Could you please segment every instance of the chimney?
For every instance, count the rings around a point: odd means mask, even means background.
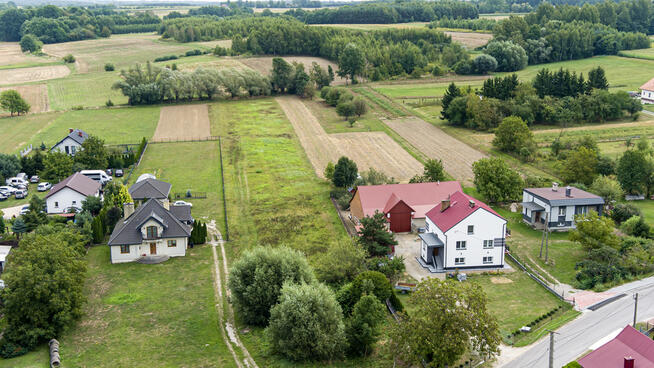
[[[633,368],[635,367],[635,363],[634,358],[630,357],[624,357],[624,368]]]
[[[73,133],[74,129],[73,128],[69,128],[69,133]]]
[[[473,200],[469,200],[469,204],[470,208],[474,208],[475,206],[475,202]]]
[[[556,182],[553,182],[552,185],[552,191],[556,192],[558,191],[558,187],[560,185]]]
[[[134,212],[134,203],[124,203],[123,206],[124,214],[123,218],[126,219],[130,217]]]
[[[445,211],[450,205],[450,200],[448,196],[448,199],[442,200],[441,203],[441,212]]]
[[[565,193],[566,197],[571,197],[571,187],[569,186],[566,187],[566,191]]]
[[[170,209],[170,203],[168,198],[164,198],[166,199],[163,199],[162,204],[165,209],[169,211]]]
[[[78,131],[78,135],[79,137],[83,137],[83,135],[81,131]]]

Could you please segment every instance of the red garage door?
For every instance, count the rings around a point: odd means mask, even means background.
[[[390,230],[393,232],[411,232],[411,212],[410,210],[406,212],[390,212]]]

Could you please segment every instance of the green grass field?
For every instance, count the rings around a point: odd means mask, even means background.
[[[60,114],[49,114],[53,120],[39,131],[32,132],[33,136],[25,142],[39,147],[43,141],[47,147],[51,147],[68,134],[69,128],[81,129],[90,134],[96,135],[110,144],[139,143],[143,137],[151,138],[158,123],[160,106],[143,107],[70,111]]]
[[[51,122],[62,116],[62,113],[44,113],[42,114],[32,114],[15,117],[0,118],[0,130],[3,134],[0,134],[0,153],[14,153],[23,148],[30,142],[35,134],[45,128]]]
[[[382,84],[375,85],[373,88],[377,91],[391,98],[398,99],[402,99],[402,97],[439,97],[443,96],[447,88],[451,82],[441,82],[439,83],[422,83],[400,84],[390,84],[386,85]],[[460,82],[454,82],[460,87],[469,86],[472,88],[480,88],[484,82],[481,81],[464,81]]]
[[[114,83],[119,80],[119,72],[98,72],[96,73],[74,74],[64,78],[47,81],[50,106],[51,110],[67,110],[77,106],[92,107],[104,106],[110,98],[115,105],[127,104],[127,97],[123,96],[121,92],[111,88]]]
[[[335,133],[358,132],[379,131],[383,131],[384,129],[383,125],[377,116],[371,111],[370,111],[357,120],[353,127],[350,127],[349,123],[337,114],[336,108],[328,105],[323,102],[305,100],[304,102],[312,113],[318,120],[325,131],[329,134]]]
[[[654,49],[652,48],[647,48],[645,49],[628,50],[620,51],[618,54],[619,56],[649,60],[654,60]]]
[[[134,263],[111,265],[108,246],[101,245],[90,248],[87,258],[90,272],[84,289],[89,301],[84,307],[85,317],[59,338],[62,363],[67,367],[236,367],[218,330],[213,287],[211,250],[207,245],[188,250],[186,257],[175,258],[158,265],[145,265]],[[49,360],[47,348],[42,347],[24,356],[8,360],[0,360],[0,367],[47,367]]]
[[[421,28],[427,27],[428,22],[410,22],[408,23],[384,24],[317,24],[313,26],[316,26],[353,29],[367,31],[376,30],[380,30],[392,28],[393,29]]]
[[[638,201],[628,202],[632,204],[633,204],[639,208],[641,210],[644,217],[646,221],[650,224],[654,223],[654,201],[652,200],[645,200],[643,201]]]

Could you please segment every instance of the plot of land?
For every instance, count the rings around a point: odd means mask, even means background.
[[[360,171],[374,168],[399,181],[407,181],[412,177],[422,171],[423,167],[417,160],[410,155],[384,132],[327,134],[315,117],[301,100],[295,97],[280,97],[276,99],[292,124],[308,157],[312,164],[317,175],[323,177],[324,169],[329,162],[335,162],[342,156],[346,156],[355,161]]]
[[[54,61],[44,57],[39,57],[28,54],[22,52],[18,43],[10,42],[0,42],[0,66],[21,66],[33,64],[44,63],[50,61]]]
[[[287,62],[291,63],[295,62],[304,64],[306,72],[310,69],[312,62],[317,62],[323,69],[327,70],[328,66],[331,66],[334,71],[338,70],[338,66],[334,63],[328,60],[322,58],[314,57],[290,56],[284,58]],[[256,58],[248,58],[240,59],[241,62],[247,66],[265,75],[270,75],[272,68],[272,57],[258,57]],[[333,84],[345,84],[346,80],[336,75]]]
[[[485,157],[485,155],[462,142],[447,134],[440,129],[418,118],[406,118],[387,121],[387,125],[415,147],[430,158],[442,160],[445,171],[457,180],[467,183],[471,183],[474,178],[472,170],[472,164],[476,161]]]
[[[103,72],[99,73],[74,74],[64,78],[51,80],[47,82],[50,107],[53,110],[66,110],[77,106],[90,107],[95,107],[104,106],[109,99],[116,105],[127,103],[127,98],[118,90],[112,89],[112,85],[119,80],[118,72]]]
[[[492,38],[492,34],[488,33],[466,32],[445,31],[444,33],[452,37],[452,41],[459,42],[470,49],[473,49],[482,46],[486,45]]]
[[[312,26],[332,27],[337,28],[344,28],[360,30],[368,31],[375,30],[380,30],[392,28],[395,29],[422,28],[426,27],[427,22],[412,22],[408,23],[384,24],[317,24]]]
[[[60,78],[64,77],[70,74],[70,69],[64,65],[55,65],[53,66],[44,66],[24,68],[14,69],[6,69],[0,70],[0,85],[6,85],[19,84],[38,81]]]
[[[16,90],[30,105],[30,113],[37,113],[49,111],[48,95],[47,86],[44,84],[39,84],[37,85],[28,85],[0,88],[0,92],[11,89]]]
[[[211,136],[211,131],[208,113],[208,107],[205,103],[200,105],[168,106],[161,108],[159,122],[153,137],[153,141],[183,141],[200,140],[205,139]]]
[[[0,118],[0,144],[0,153],[17,153],[18,150],[24,148],[28,141],[32,141],[33,136],[42,130],[50,123],[52,123],[62,113],[47,113],[45,114],[32,114],[10,117],[12,118]]]
[[[374,90],[391,98],[397,99],[408,98],[439,97],[443,96],[451,81],[446,82],[426,83],[383,84],[374,85]],[[469,86],[472,88],[478,88],[482,86],[483,82],[487,77],[479,77],[473,80],[468,80],[454,81],[457,86],[462,87]]]

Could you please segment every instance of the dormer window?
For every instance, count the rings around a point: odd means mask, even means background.
[[[153,239],[157,238],[157,227],[155,226],[149,226],[146,228],[147,238],[149,239]]]

